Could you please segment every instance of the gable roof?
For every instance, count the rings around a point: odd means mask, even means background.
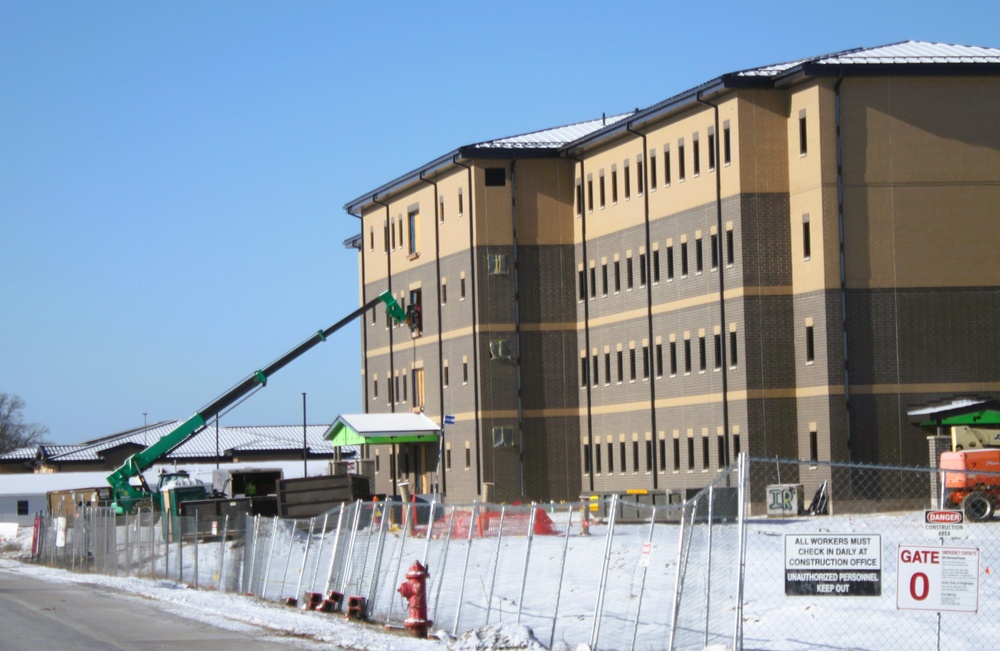
[[[383,414],[353,414],[340,416],[329,428],[324,436],[335,448],[345,445],[382,444],[437,441],[441,427],[421,413],[387,413]]]

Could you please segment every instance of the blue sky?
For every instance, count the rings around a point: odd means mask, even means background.
[[[341,245],[359,226],[342,208],[346,202],[460,145],[579,121],[650,105],[726,72],[845,49],[912,39],[1000,47],[1000,22],[996,2],[858,2],[820,3],[764,2],[671,3],[665,2],[16,2],[0,0],[0,388],[26,400],[25,419],[49,426],[51,442],[81,442],[153,421],[186,418],[244,377],[352,311],[358,304],[356,256]],[[361,408],[359,333],[351,325],[280,372],[264,389],[222,420],[227,424],[296,424],[302,421],[302,392],[308,393],[308,421],[321,424]]]

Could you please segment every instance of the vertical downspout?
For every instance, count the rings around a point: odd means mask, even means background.
[[[476,460],[476,494],[481,496],[482,486],[482,472],[483,464],[481,438],[479,381],[479,347],[477,301],[476,272],[476,259],[474,229],[474,194],[472,166],[460,163],[457,154],[452,161],[457,165],[466,169],[469,192],[469,249],[471,265],[470,270],[472,323],[474,396]]]
[[[390,452],[391,456],[395,461],[394,463],[396,472],[391,474],[393,494],[398,493],[397,476],[399,472],[399,451],[397,445],[392,444]],[[385,242],[387,267],[387,291],[392,292],[392,277],[391,266],[392,250],[388,248],[388,244]],[[390,324],[389,330],[389,374],[395,370],[394,364],[393,341],[393,328]],[[389,389],[387,396],[392,395],[393,399],[389,401],[390,412],[394,414],[396,397],[391,374],[386,376]],[[390,228],[390,209],[388,204],[380,202],[373,194],[372,202],[385,208],[385,221],[384,228]]]
[[[730,431],[728,397],[728,367],[727,334],[725,302],[725,267],[723,263],[723,211],[721,197],[721,178],[722,160],[719,154],[722,135],[720,127],[719,110],[717,105],[702,99],[699,93],[697,101],[712,108],[714,115],[715,144],[713,153],[715,162],[716,186],[716,254],[718,262],[718,298],[720,325],[720,343],[722,396],[723,437],[725,461],[730,460]]]
[[[367,314],[364,314],[361,320],[363,379],[363,413],[369,413],[369,395],[368,384],[369,374],[368,361]],[[366,264],[364,236],[364,220],[361,214],[348,213],[359,219],[361,226],[361,245],[360,249],[361,263],[360,277],[361,285],[361,305],[367,304],[366,277]],[[364,444],[362,458],[370,459],[370,447]],[[339,451],[335,450],[336,455],[339,459]],[[218,429],[218,419],[216,419],[216,426]]]
[[[648,174],[648,161],[647,134],[632,130],[631,121],[626,126],[626,131],[642,138],[643,160],[643,176],[639,179],[643,186],[645,246],[646,252],[646,263],[640,273],[645,275],[646,279],[647,318],[648,344],[646,348],[646,362],[649,373],[651,435],[654,442],[650,447],[651,453],[653,485],[654,490],[658,487],[658,477],[656,461],[656,445],[657,429],[655,395],[655,373],[653,367],[654,336],[653,331],[652,304],[652,288],[653,284],[650,272],[650,260],[652,255],[650,225],[649,196],[650,185],[647,178]]]
[[[585,364],[590,365],[589,300],[589,290],[586,286],[588,281],[587,240],[587,220],[584,190],[585,176],[585,161],[570,154],[568,157],[580,164],[580,190],[574,185],[574,201],[579,201],[581,225],[582,254],[584,286],[583,304],[584,308],[584,335],[586,355]],[[596,445],[593,433],[592,395],[592,381],[588,381],[585,388],[586,400],[587,438],[590,442],[589,462],[590,468],[588,475],[589,486],[588,491],[593,492],[595,488],[594,475],[595,471],[594,464]],[[576,350],[572,355],[576,359]],[[579,292],[579,287],[574,289]]]
[[[515,171],[517,159],[512,157],[510,168],[511,184],[512,250],[512,261],[514,288],[514,307],[515,349],[517,351],[516,368],[517,402],[517,419],[519,442],[519,450],[520,493],[523,497],[526,492],[525,481],[524,458],[525,454],[523,424],[523,396],[521,352],[521,338],[519,276],[518,238],[518,224],[516,190],[516,175]]]
[[[847,457],[849,463],[852,459],[852,434],[850,404],[850,388],[846,277],[845,240],[845,223],[843,171],[843,150],[840,89],[844,78],[843,69],[840,69],[834,88],[835,96],[837,177],[838,209],[839,253],[841,299],[842,307],[842,335],[844,367],[845,427],[846,431]]]
[[[436,303],[438,327],[437,337],[438,359],[438,380],[440,415],[442,428],[444,432],[443,426],[445,413],[443,375],[443,334],[441,288],[440,227],[440,217],[439,213],[440,201],[437,182],[424,179],[424,173],[422,170],[419,176],[420,180],[432,186],[434,190],[434,217],[436,286]],[[441,481],[441,493],[446,495],[447,479],[444,468],[438,467],[437,471]],[[444,460],[439,458],[439,466]]]

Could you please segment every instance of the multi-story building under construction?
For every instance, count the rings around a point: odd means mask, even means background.
[[[370,446],[379,492],[393,493],[403,477],[428,493],[437,477],[448,500],[472,500],[491,484],[494,500],[573,499],[587,491],[674,490],[701,487],[742,450],[752,456],[926,465],[926,440],[905,416],[912,406],[958,395],[1000,396],[1000,231],[997,220],[1000,192],[1000,49],[906,42],[728,73],[643,110],[458,148],[346,204],[361,233],[347,242],[358,250],[362,301],[388,289],[416,315],[413,329],[393,326],[377,309],[366,315],[362,329],[364,407],[369,413],[420,410],[435,421],[454,414],[440,442]]]

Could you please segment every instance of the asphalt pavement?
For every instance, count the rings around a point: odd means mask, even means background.
[[[7,651],[39,651],[47,649],[63,649],[75,651],[119,650],[142,651],[181,649],[188,651],[256,651],[313,648],[317,646],[298,639],[276,636],[271,630],[245,625],[241,631],[226,630],[195,619],[190,619],[161,610],[155,602],[145,603],[142,599],[117,597],[104,586],[81,584],[49,583],[30,576],[0,570],[0,649]]]

